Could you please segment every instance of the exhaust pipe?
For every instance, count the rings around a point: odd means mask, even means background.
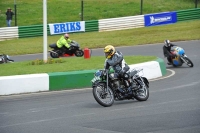
[[[47,52],[51,52],[57,55],[59,54],[51,50],[50,50]]]

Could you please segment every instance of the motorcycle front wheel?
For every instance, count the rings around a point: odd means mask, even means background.
[[[84,54],[83,50],[78,50],[75,52],[75,56],[80,57],[82,57]]]
[[[137,90],[136,89],[136,93],[134,97],[134,98],[139,101],[146,101],[149,97],[149,88],[145,83],[144,86]]]
[[[192,62],[189,58],[185,57],[186,64],[190,67],[193,67],[194,66]]]
[[[114,103],[114,99],[113,90],[112,92],[111,88],[108,87],[108,91],[106,92],[105,93],[106,84],[104,83],[100,83],[94,87],[93,88],[93,95],[95,99],[101,106],[108,107],[112,106],[112,104]]]
[[[57,50],[51,50],[54,52],[50,52],[50,56],[53,58],[59,58],[59,55]]]

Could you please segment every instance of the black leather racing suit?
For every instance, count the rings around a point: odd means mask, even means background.
[[[165,57],[167,57],[168,62],[171,63],[172,63],[171,57],[173,57],[173,56],[170,51],[172,50],[170,49],[174,46],[178,46],[170,43],[170,46],[166,47],[164,44],[163,49],[163,53]]]
[[[105,60],[104,68],[107,69],[111,66],[112,66],[115,72],[116,73],[117,73],[121,76],[131,68],[127,65],[127,64],[123,58],[123,54],[121,52],[117,51],[111,58]]]
[[[117,51],[111,58],[105,60],[105,62],[104,67],[106,71],[110,66],[112,66],[114,70],[118,77],[124,78],[123,77],[125,72],[126,73],[130,68],[127,64],[123,58],[123,54],[121,52]],[[123,94],[124,92],[120,86],[119,84],[116,84],[117,89]]]

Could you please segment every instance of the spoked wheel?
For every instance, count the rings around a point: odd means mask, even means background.
[[[50,56],[53,58],[59,58],[59,55],[57,50],[51,50],[54,52],[50,52]]]
[[[192,62],[189,58],[185,57],[186,64],[190,67],[193,67],[194,66]]]
[[[75,53],[75,56],[80,57],[82,57],[84,54],[85,53],[81,50],[77,50]]]
[[[106,84],[104,83],[99,83],[97,86],[93,87],[93,95],[96,101],[101,105],[105,107],[107,107],[112,106],[112,105],[114,102],[114,97],[113,92],[108,86],[108,92],[105,92]]]
[[[146,101],[149,97],[149,89],[146,84],[144,86],[137,90],[136,91],[135,99],[137,99],[139,101]]]

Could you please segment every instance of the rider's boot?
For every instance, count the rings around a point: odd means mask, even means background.
[[[120,93],[124,95],[125,93],[125,91],[121,88],[119,86],[118,90]]]
[[[166,64],[171,65],[173,64],[169,62]]]

